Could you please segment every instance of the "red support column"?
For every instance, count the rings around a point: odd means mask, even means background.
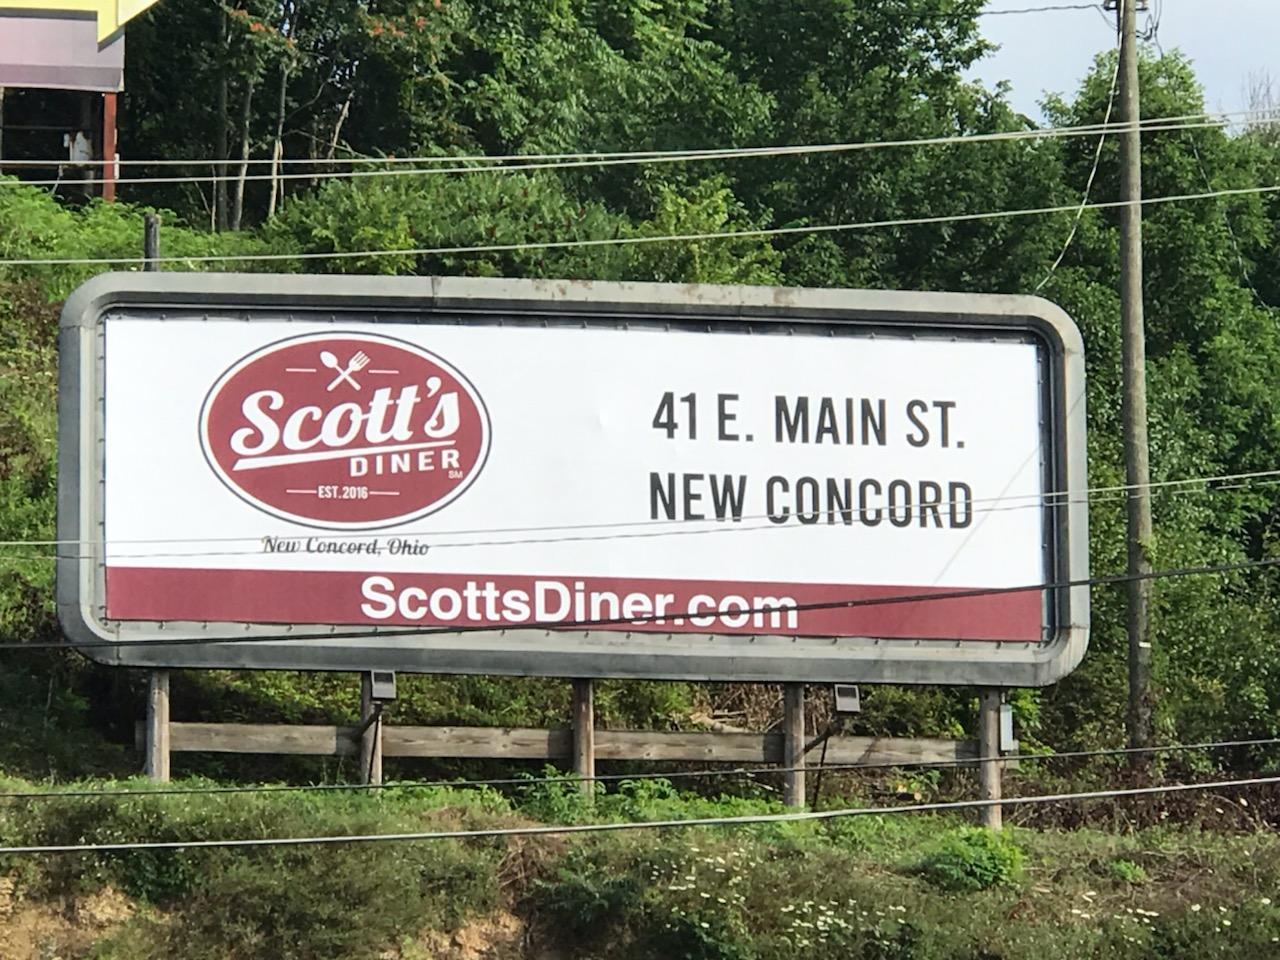
[[[102,189],[101,194],[105,201],[114,202],[116,194],[115,171],[115,160],[117,148],[117,131],[116,127],[117,115],[117,93],[103,93],[103,116],[101,170]]]

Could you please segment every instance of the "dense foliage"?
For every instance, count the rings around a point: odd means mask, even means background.
[[[125,158],[218,158],[231,183],[124,184],[125,203],[68,209],[37,188],[0,184],[0,259],[134,256],[144,203],[164,208],[166,256],[245,255],[218,268],[566,277],[1028,292],[1039,289],[1075,317],[1088,341],[1091,485],[1121,483],[1116,211],[1088,209],[1059,268],[1049,273],[1075,218],[1070,212],[872,229],[807,230],[868,221],[1074,205],[1092,170],[1096,137],[1017,139],[765,158],[458,173],[416,173],[391,164],[358,166],[368,177],[327,179],[342,158],[529,154],[868,141],[1031,130],[1001,95],[962,78],[984,48],[976,24],[977,0],[679,0],[431,0],[234,0],[226,5],[162,2],[132,27],[120,143]],[[1280,198],[1246,195],[1148,206],[1146,279],[1153,477],[1156,481],[1275,469],[1280,442],[1280,312]],[[1279,579],[1254,572],[1164,581],[1156,586],[1157,715],[1163,737],[1190,740],[1280,734]],[[55,302],[99,266],[0,265],[0,540],[44,540],[53,532]],[[1017,698],[1024,740],[1064,749],[1121,743],[1125,696],[1123,593],[1116,587],[1095,589],[1091,650],[1081,670],[1054,689]],[[1154,561],[1168,568],[1272,556],[1278,530],[1275,485],[1251,484],[1157,492]],[[1143,158],[1147,192],[1157,197],[1277,183],[1280,145],[1268,131],[1202,128],[1148,133]],[[563,711],[564,686],[546,682],[420,680],[404,699],[402,719],[538,724]],[[194,713],[316,718],[351,715],[354,688],[346,679],[210,676],[185,680]],[[46,717],[77,716],[125,740],[136,703],[127,684],[61,658],[5,659],[11,687],[44,702]],[[869,692],[860,725],[872,733],[955,734],[972,722],[966,694],[883,689]],[[52,636],[50,565],[33,546],[30,559],[0,558],[0,637],[8,641]],[[683,724],[720,691],[631,685],[605,696],[619,724]],[[1175,54],[1142,61],[1145,116],[1200,114],[1205,101],[1187,60]],[[1105,54],[1077,93],[1046,104],[1053,124],[1099,123],[1105,113],[1115,61]],[[1091,507],[1093,567],[1100,575],[1123,569],[1123,501],[1101,495]],[[412,250],[734,232],[797,227],[786,235],[467,253]],[[1116,198],[1116,143],[1106,141],[1092,200]],[[129,167],[136,176],[208,173],[196,165]],[[303,254],[388,250],[341,259],[300,259]]]
[[[96,853],[41,859],[0,858],[0,931],[8,957],[126,960],[191,956],[220,960],[278,957],[284,960],[462,960],[466,958],[700,958],[704,960],[789,960],[821,956],[868,960],[1183,960],[1273,957],[1280,938],[1280,840],[1270,831],[1223,833],[1162,826],[1122,835],[1089,829],[1067,832],[1010,829],[1003,837],[965,827],[955,819],[919,815],[561,837],[536,836],[232,850],[215,848]],[[777,800],[685,796],[664,781],[627,782],[589,807],[576,786],[534,786],[511,800],[486,790],[390,788],[378,794],[147,796],[145,783],[97,784],[90,800],[48,797],[0,808],[0,845],[105,842],[142,836],[159,840],[473,830],[536,825],[543,816],[583,823],[765,814],[779,810]],[[1213,812],[1213,799],[1204,811],[1220,827],[1239,826],[1245,808]],[[4,790],[31,791],[31,785],[7,781]],[[1103,803],[1098,816],[1107,821],[1118,811]],[[112,797],[117,786],[143,793]]]

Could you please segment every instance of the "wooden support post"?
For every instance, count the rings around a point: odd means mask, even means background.
[[[360,714],[362,724],[367,724],[361,736],[359,760],[361,783],[378,785],[383,783],[383,725],[381,719],[381,705],[374,702],[372,695],[372,674],[364,671],[361,675],[361,689]]]
[[[116,199],[115,164],[117,148],[117,93],[103,93],[101,152],[101,162],[102,197],[107,202],[112,202]]]
[[[800,808],[805,805],[806,791],[804,766],[806,745],[805,728],[804,683],[786,683],[784,687],[783,752],[783,764],[787,771],[784,775],[784,800],[787,806]]]
[[[574,772],[582,779],[581,790],[588,797],[593,797],[595,790],[595,743],[593,681],[589,679],[573,679],[572,684],[572,733]]]
[[[144,217],[144,270],[149,271],[158,271],[160,267],[159,259],[160,255],[160,221],[159,216],[153,213],[146,213]]]
[[[162,782],[170,781],[170,687],[168,671],[154,670],[149,673],[145,745],[146,749],[145,773],[150,779]]]
[[[1002,695],[1000,690],[993,688],[980,691],[979,720],[980,789],[981,799],[988,801],[999,801],[1002,796],[1002,773],[1003,763],[1000,759],[1000,715]],[[1002,830],[1002,808],[1000,804],[994,803],[982,808],[982,824],[995,831]]]

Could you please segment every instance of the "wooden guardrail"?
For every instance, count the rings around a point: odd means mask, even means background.
[[[806,741],[803,687],[788,684],[780,730],[766,733],[715,731],[646,731],[596,729],[591,680],[574,680],[571,725],[566,728],[510,728],[455,726],[390,726],[383,723],[381,709],[362,686],[361,726],[170,722],[167,691],[157,684],[154,699],[164,709],[148,709],[148,722],[138,724],[138,744],[148,758],[147,771],[155,779],[168,779],[170,752],[227,753],[357,757],[360,774],[367,782],[382,783],[382,757],[459,759],[536,760],[560,762],[582,777],[584,793],[592,791],[597,761],[667,762],[780,765],[786,802],[794,807],[805,804],[805,765],[818,755],[824,765],[901,766],[974,762],[982,774],[984,788],[993,784],[997,800],[1000,771],[1015,764],[1002,758],[992,724],[983,725],[984,741],[828,735]]]
[[[383,757],[569,761],[573,756],[573,731],[569,729],[468,727],[464,726],[387,726],[382,730]],[[594,729],[594,760],[778,764],[784,763],[784,735],[778,733],[672,732]],[[171,722],[169,749],[174,752],[198,752],[328,756],[357,756],[361,752],[357,726]],[[893,765],[978,760],[977,742],[926,738],[919,739],[834,736],[827,741],[825,760],[828,764]]]

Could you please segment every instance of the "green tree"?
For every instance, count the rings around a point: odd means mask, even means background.
[[[1155,482],[1273,468],[1280,424],[1280,352],[1275,313],[1258,304],[1242,274],[1233,234],[1256,246],[1269,229],[1263,204],[1255,196],[1148,205],[1145,211],[1144,244],[1152,475]],[[1246,574],[1220,578],[1191,578],[1159,582],[1155,591],[1155,628],[1161,723],[1166,736],[1189,739],[1273,731],[1277,722],[1275,624],[1266,578]],[[1071,311],[1085,334],[1089,370],[1091,483],[1102,486],[1123,483],[1119,421],[1120,389],[1116,211],[1087,210],[1075,242],[1045,291]],[[1154,493],[1156,567],[1170,568],[1236,562],[1263,554],[1274,520],[1274,490],[1257,484],[1209,491],[1193,485]],[[1053,743],[1117,740],[1123,715],[1125,645],[1123,588],[1095,589],[1091,653],[1080,671],[1050,694],[1046,719]],[[1152,199],[1256,184],[1247,144],[1215,128],[1144,134],[1144,192]],[[1141,61],[1144,118],[1202,113],[1204,96],[1185,57],[1173,54]],[[1090,510],[1094,571],[1124,569],[1123,498],[1099,499]],[[1115,64],[1109,55],[1100,59],[1075,102],[1050,101],[1048,115],[1054,124],[1101,122]],[[1062,142],[1066,178],[1083,190],[1097,142],[1082,138]],[[1117,197],[1118,145],[1109,139],[1104,148],[1092,199],[1102,202]]]

